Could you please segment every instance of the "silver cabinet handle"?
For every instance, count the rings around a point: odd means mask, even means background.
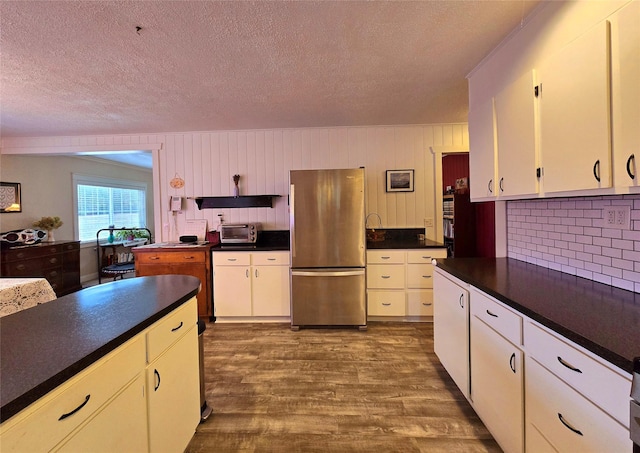
[[[390,303],[386,302],[388,303],[383,302],[382,305],[385,306],[389,306],[392,304]]]
[[[391,258],[390,256],[381,256],[381,259],[387,260]]]
[[[381,278],[384,279],[388,279],[392,277],[388,275],[387,275],[382,275]]]
[[[425,306],[430,306],[433,304],[431,303],[427,303],[423,302],[422,305]]]
[[[422,275],[422,278],[428,279],[432,277],[433,276],[427,275]]]

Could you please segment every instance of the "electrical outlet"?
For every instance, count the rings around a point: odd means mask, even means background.
[[[630,228],[630,206],[611,206],[604,208],[603,213],[604,227],[607,228],[629,230]]]
[[[433,218],[425,218],[424,221],[424,226],[432,228],[434,226],[433,222]]]

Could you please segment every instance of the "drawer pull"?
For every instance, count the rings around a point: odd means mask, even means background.
[[[422,256],[423,259],[430,260],[431,258],[431,256]]]
[[[422,275],[422,278],[428,279],[432,277],[433,276],[427,275]]]
[[[259,277],[259,273],[258,269],[255,269],[254,272],[256,278],[257,278]]]
[[[23,270],[27,267],[23,264],[18,264],[16,267],[17,270]]]
[[[276,261],[276,258],[267,258],[268,261]]]
[[[160,385],[160,380],[161,382],[160,375],[157,369],[154,369],[154,374],[155,380],[156,382],[154,387],[154,391],[157,391]]]
[[[510,358],[509,364],[511,369],[514,374],[516,373],[515,362],[515,360],[516,356],[513,352]]]
[[[227,261],[234,262],[238,260],[235,258],[227,258]]]
[[[392,277],[388,275],[387,275],[382,275],[381,278],[384,279],[388,279]]]
[[[486,313],[489,315],[493,317],[497,317],[496,318],[499,316],[493,313],[489,310],[487,308]]]
[[[575,428],[565,421],[561,413],[558,413],[558,417],[562,424],[570,430],[577,434],[581,436],[583,436],[583,433],[579,430]]]
[[[161,258],[157,256],[152,256],[148,258],[150,259],[148,260],[157,260]]]
[[[85,398],[84,402],[79,405],[78,407],[67,413],[60,416],[58,420],[60,421],[65,419],[73,415],[79,411],[88,403],[90,398],[90,394],[88,394]]]
[[[383,302],[382,305],[385,306],[389,306],[392,304],[387,302],[385,302],[387,303]]]
[[[382,259],[386,260],[392,258],[389,256],[381,256],[381,260]]]
[[[431,303],[427,303],[423,302],[422,305],[425,306],[430,306],[433,304]]]
[[[248,277],[249,279],[249,269],[246,269],[245,274],[247,279]]]
[[[583,372],[579,369],[575,367],[574,367],[564,360],[559,356],[558,355],[557,359],[562,365],[571,370],[578,373],[582,373]]]
[[[179,325],[176,327],[171,329],[172,332],[174,332],[178,330],[183,326],[183,322],[181,321]]]
[[[190,260],[190,259],[194,259],[196,257],[189,255],[191,256],[184,256],[184,258]]]

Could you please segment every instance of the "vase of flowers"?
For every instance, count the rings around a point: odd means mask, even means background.
[[[56,217],[41,217],[41,219],[33,223],[33,226],[47,231],[46,242],[55,242],[53,231],[63,225],[63,223],[59,217],[55,216]]]

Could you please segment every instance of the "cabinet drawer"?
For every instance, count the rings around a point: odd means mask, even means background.
[[[249,266],[251,263],[251,253],[245,252],[218,252],[212,254],[213,260],[214,265],[218,266],[223,265],[228,265]]]
[[[196,323],[198,319],[196,298],[194,297],[170,314],[166,316],[152,326],[147,334],[147,362],[149,363],[164,352],[168,347],[180,338]]]
[[[368,315],[375,316],[405,316],[405,295],[404,291],[368,291]]]
[[[471,300],[470,307],[471,315],[483,321],[501,335],[516,345],[522,345],[522,317],[511,311],[498,302],[488,297],[483,293],[472,287],[470,296]]]
[[[429,263],[430,264],[407,264],[407,288],[433,288],[433,265]]]
[[[289,252],[272,252],[266,251],[264,252],[259,252],[251,253],[251,260],[253,265],[289,265]]]
[[[145,345],[143,336],[137,336],[114,351],[82,373],[64,384],[16,416],[16,424],[2,431],[2,452],[25,451],[49,451],[104,404],[145,367]]]
[[[529,438],[529,432],[533,429],[539,430],[558,452],[631,452],[632,446],[627,428],[620,424],[559,379],[534,360],[528,360],[526,371],[526,396],[527,420],[526,425],[527,451],[533,451],[534,446]],[[626,407],[628,412],[628,395]],[[601,387],[608,386],[603,383]]]
[[[423,290],[417,290],[407,291],[407,316],[433,316],[433,289],[425,289]]]
[[[530,356],[534,358],[550,371],[561,379],[567,384],[585,396],[624,425],[629,427],[629,398],[631,387],[631,378],[623,376],[589,355],[579,350],[567,340],[558,337],[530,322],[526,322],[524,333],[524,343]]]
[[[367,251],[367,264],[404,264],[405,260],[405,252],[397,250],[387,250],[379,251]]]
[[[404,265],[384,265],[375,264],[371,265],[367,265],[367,288],[386,289],[404,289],[405,285],[405,269]]]
[[[447,249],[435,249],[411,250],[407,251],[407,262],[417,264],[422,263],[426,263],[431,264],[431,259],[442,258],[447,258]]]
[[[205,252],[199,251],[177,251],[175,252],[140,253],[138,253],[135,258],[140,264],[156,264],[179,263],[205,263]]]

